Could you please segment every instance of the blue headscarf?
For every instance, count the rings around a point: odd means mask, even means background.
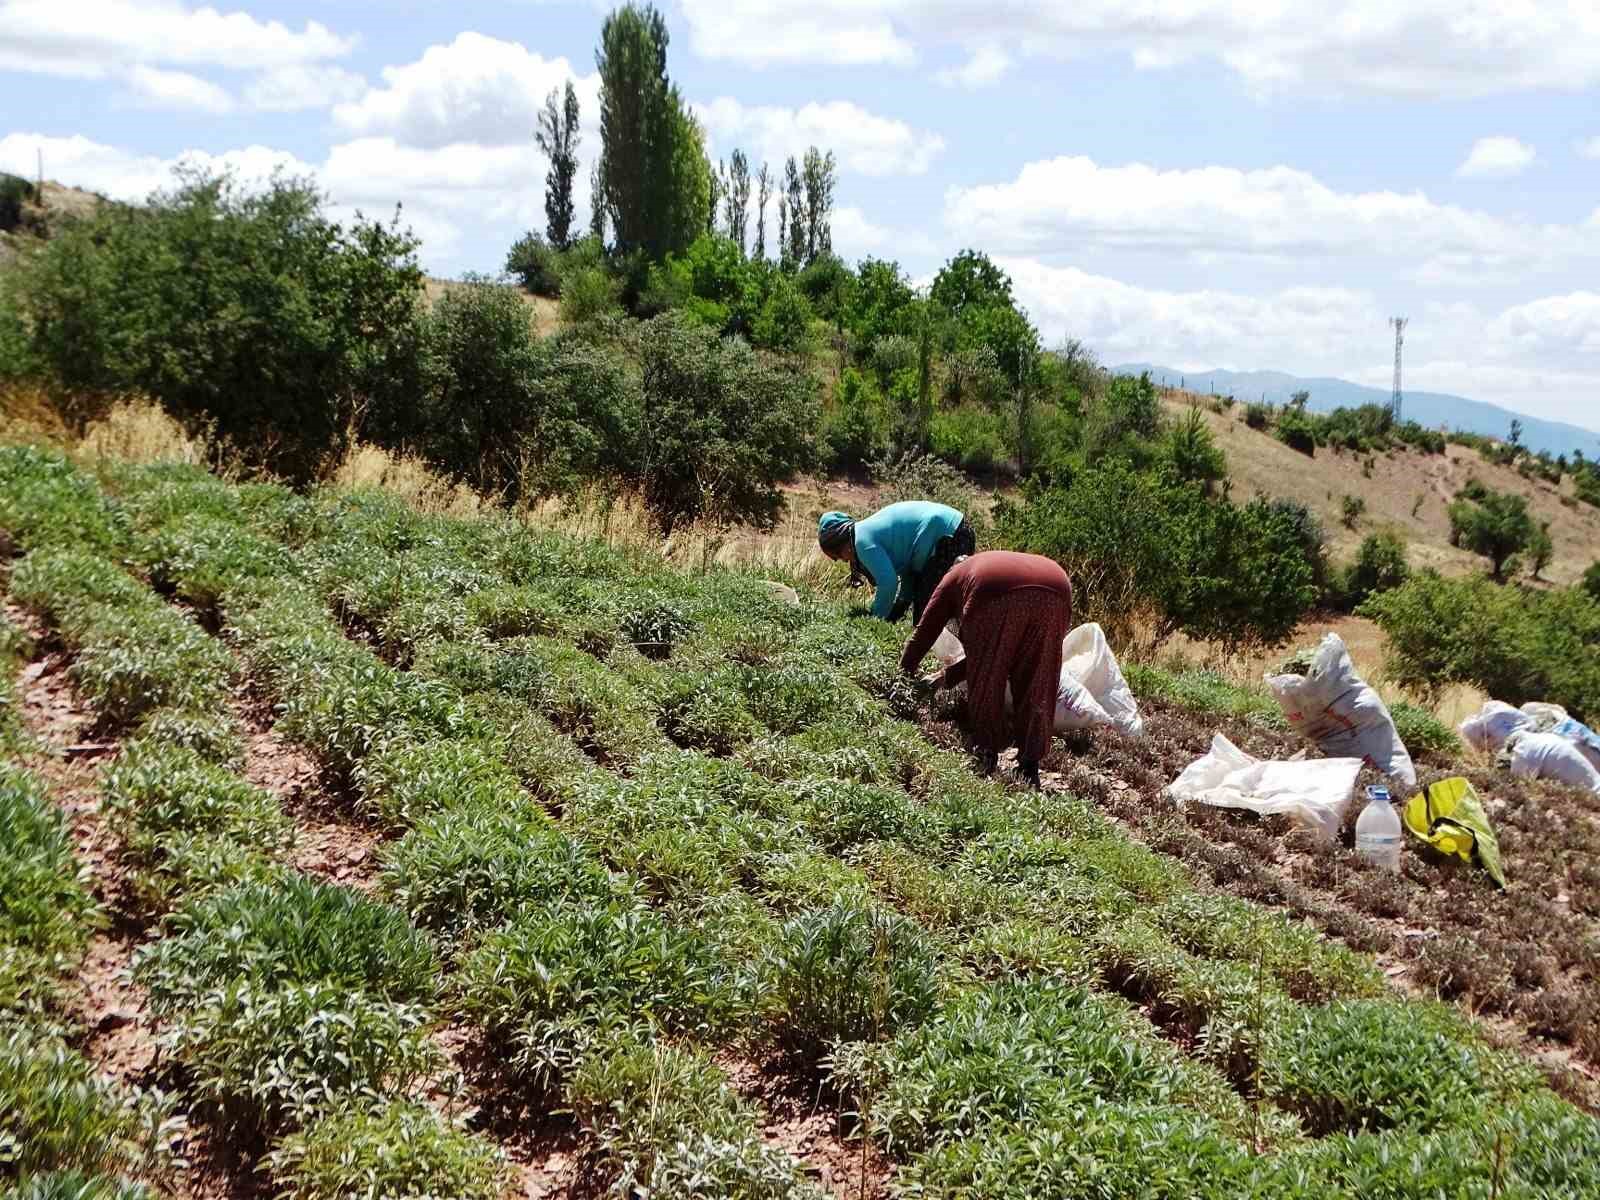
[[[838,511],[829,511],[820,517],[818,527],[818,541],[821,548],[826,552],[832,551],[845,544],[853,533],[854,521],[845,513]]]

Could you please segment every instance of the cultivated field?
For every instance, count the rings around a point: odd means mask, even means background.
[[[7,570],[0,880],[0,1181],[31,1177],[21,1196],[133,1196],[103,1180],[129,1178],[165,1195],[810,1197],[1550,1197],[1600,1194],[1600,1124],[1588,1114],[1600,956],[1595,800],[1475,772],[1500,829],[1512,888],[1412,855],[1399,882],[1366,872],[1344,847],[1314,854],[1272,825],[1214,812],[1177,817],[1155,795],[1218,726],[1256,751],[1296,750],[1259,699],[1202,676],[1133,670],[1152,728],[1144,744],[1097,733],[1057,748],[1043,795],[978,778],[957,748],[958,698],[935,705],[894,669],[902,634],[804,590],[797,606],[750,573],[669,569],[659,557],[535,529],[504,516],[425,516],[381,490],[234,485],[190,466],[77,466],[52,451],[0,448],[0,511]]]

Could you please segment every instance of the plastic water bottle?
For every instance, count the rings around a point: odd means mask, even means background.
[[[1402,826],[1387,788],[1373,785],[1367,789],[1368,800],[1356,823],[1355,847],[1357,854],[1378,868],[1398,873],[1400,869]]]

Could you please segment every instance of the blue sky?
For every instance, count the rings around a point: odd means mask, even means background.
[[[1600,429],[1600,7],[1594,0],[1085,0],[1050,6],[1007,0],[678,0],[664,7],[673,38],[669,69],[701,116],[714,157],[737,147],[774,163],[814,142],[840,157],[834,244],[848,257],[889,256],[924,280],[954,251],[972,244],[1003,262],[1047,341],[1077,335],[1109,362],[1152,359],[1183,370],[1271,368],[1386,385],[1393,355],[1386,317],[1407,313],[1406,381]],[[586,3],[219,0],[0,0],[0,168],[31,174],[42,149],[47,176],[125,198],[146,195],[187,155],[259,176],[278,163],[316,174],[339,208],[386,214],[397,201],[424,240],[423,261],[438,274],[496,270],[515,235],[542,222],[543,161],[531,143],[533,112],[549,88],[572,76],[585,100],[581,206],[587,206],[587,161],[597,149],[593,50],[605,7]]]

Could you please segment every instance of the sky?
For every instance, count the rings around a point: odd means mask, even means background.
[[[814,144],[838,156],[834,247],[848,259],[893,258],[918,282],[966,246],[984,250],[1003,266],[1047,343],[1079,337],[1108,364],[1151,360],[1183,371],[1273,369],[1388,386],[1394,358],[1389,316],[1406,315],[1405,383],[1600,429],[1600,0],[806,0],[669,0],[669,72],[703,123],[713,159],[737,149],[774,165]],[[543,226],[544,160],[532,142],[536,111],[551,88],[574,79],[582,107],[578,205],[586,222],[589,166],[599,147],[594,49],[608,5],[527,0],[281,0],[0,0],[0,169],[48,178],[133,200],[169,184],[173,165],[185,158],[260,180],[278,166],[317,177],[339,214],[401,215],[422,239],[422,263],[435,274],[496,273],[519,233]]]

